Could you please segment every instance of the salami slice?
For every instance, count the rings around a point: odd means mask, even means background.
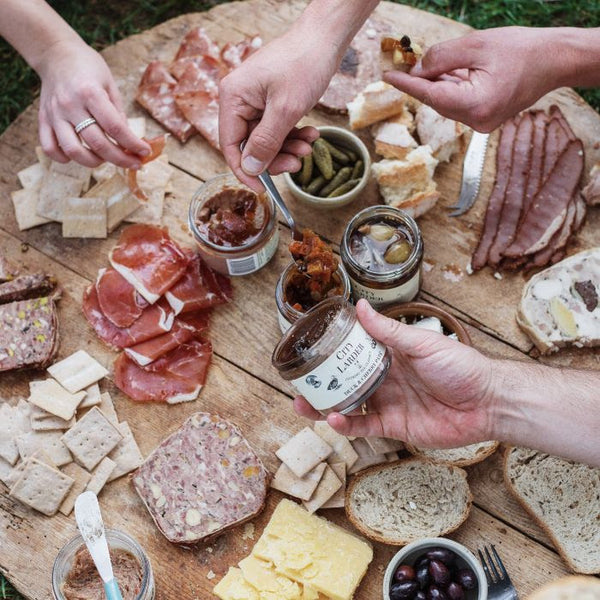
[[[221,60],[230,70],[234,69],[240,65],[244,60],[262,46],[262,39],[257,34],[251,38],[243,40],[235,44],[230,43],[226,43],[223,47],[220,54]]]
[[[191,545],[217,535],[258,515],[264,507],[268,482],[268,473],[238,427],[216,415],[205,413],[196,413],[186,421],[182,427],[159,445],[133,475],[133,484],[161,533],[173,544]]]
[[[143,311],[149,304],[122,275],[112,268],[100,269],[95,285],[100,309],[106,318],[119,328],[125,328],[131,326],[141,315]]]
[[[207,55],[215,59],[219,59],[219,48],[217,44],[211,40],[204,28],[197,27],[190,30],[186,35],[182,41],[174,60],[177,60],[186,57],[203,55]]]
[[[195,83],[199,79],[204,79],[213,82],[216,87],[219,80],[227,74],[228,69],[219,59],[206,55],[199,55],[197,56],[188,56],[174,61],[170,67],[170,71],[177,79],[178,83],[175,89],[175,94],[192,90],[191,84]],[[190,72],[186,76],[186,71]]]

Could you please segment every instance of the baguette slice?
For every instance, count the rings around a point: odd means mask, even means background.
[[[416,447],[406,443],[406,448],[411,454],[428,459],[435,463],[440,464],[451,465],[459,467],[467,466],[481,462],[495,452],[499,446],[499,442],[495,441],[488,441],[460,447],[445,449],[436,449]]]
[[[600,511],[600,501],[597,494],[600,489],[600,469],[552,456],[533,450],[513,447],[508,449],[505,455],[504,474],[506,485],[535,521],[544,529],[555,545],[558,552],[571,570],[578,573],[589,574],[600,573],[600,528],[598,522]]]
[[[394,87],[382,81],[378,81],[370,84],[351,101],[347,104],[350,128],[354,130],[363,128],[403,112],[406,105],[406,94],[400,91]]]
[[[527,600],[600,600],[600,580],[594,577],[575,575],[562,577],[541,587],[529,596]]]
[[[472,499],[465,471],[457,467],[437,465],[421,458],[415,457],[369,468],[353,478],[346,491],[345,511],[352,524],[364,535],[376,541],[392,545],[404,545],[424,537],[437,537],[451,532],[458,528],[469,515]]]

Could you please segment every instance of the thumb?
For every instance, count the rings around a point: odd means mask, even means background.
[[[476,59],[476,52],[468,37],[462,37],[435,44],[426,51],[421,60],[411,71],[411,75],[429,79],[435,79],[441,75],[458,69],[475,67]]]

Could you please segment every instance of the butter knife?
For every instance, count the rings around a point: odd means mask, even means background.
[[[456,209],[449,216],[454,217],[462,215],[470,209],[476,200],[479,191],[489,136],[489,134],[473,131],[472,136],[465,157],[463,167],[463,174],[460,195],[457,203],[449,208]]]

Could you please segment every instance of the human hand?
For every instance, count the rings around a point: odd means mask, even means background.
[[[493,397],[492,362],[474,349],[437,333],[406,325],[375,312],[364,299],[357,303],[358,318],[368,333],[392,349],[392,364],[386,380],[368,402],[368,414],[351,415],[329,414],[326,421],[337,431],[346,436],[383,437],[396,438],[416,446],[431,447],[456,447],[490,439],[492,435],[491,415],[493,410]],[[294,401],[294,408],[299,415],[315,420],[322,419],[322,415],[313,409],[303,397],[299,396]]]
[[[460,121],[482,132],[492,131],[513,115],[530,106],[543,95],[561,84],[561,69],[556,50],[560,29],[551,29],[516,27],[506,27],[473,32],[463,37],[434,45],[425,54],[421,62],[408,73],[390,71],[384,74],[385,81],[432,107],[441,114],[449,118]]]
[[[37,69],[42,81],[39,116],[39,132],[42,149],[53,160],[64,163],[73,160],[89,167],[95,167],[105,161],[127,168],[140,168],[140,157],[150,154],[150,146],[137,137],[128,127],[119,92],[108,67],[102,57],[90,47],[80,42],[62,41],[49,48],[47,54]],[[74,126],[90,117],[96,118],[96,124],[86,127],[77,136]]]

